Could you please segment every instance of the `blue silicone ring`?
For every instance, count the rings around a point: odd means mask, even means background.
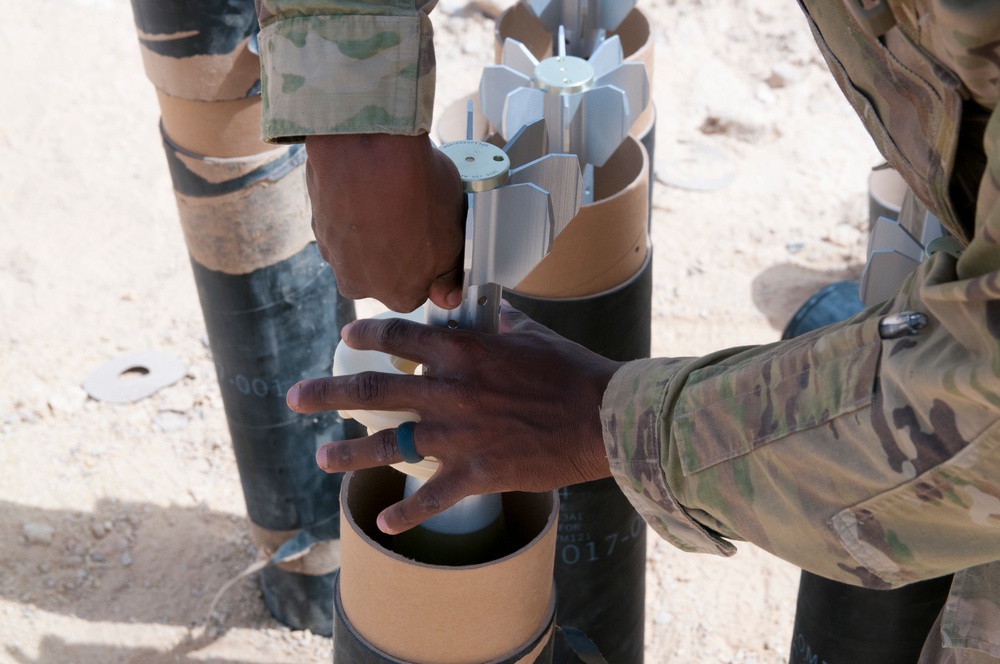
[[[408,421],[399,425],[396,430],[396,435],[397,447],[402,458],[405,462],[413,464],[424,460],[424,457],[418,454],[415,449],[413,430],[416,422]]]

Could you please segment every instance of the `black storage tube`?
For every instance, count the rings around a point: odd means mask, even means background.
[[[561,488],[559,526],[555,566],[555,578],[557,590],[557,620],[560,627],[575,627],[592,640],[610,664],[640,664],[643,660],[645,592],[646,525],[613,480],[609,478]],[[649,357],[651,334],[652,259],[650,255],[638,274],[618,288],[590,297],[555,299],[526,296],[515,292],[505,292],[504,296],[512,305],[558,333],[610,359],[627,361]]]

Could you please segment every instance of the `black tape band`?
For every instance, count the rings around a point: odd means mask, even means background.
[[[253,0],[132,0],[135,23],[140,32],[154,37],[140,39],[141,44],[151,51],[168,57],[183,58],[199,55],[213,55],[230,53],[245,39],[255,34],[259,29]]]
[[[220,196],[241,190],[263,181],[274,182],[279,180],[306,161],[306,152],[303,144],[292,144],[287,151],[276,150],[274,159],[265,163],[251,171],[229,180],[214,182],[207,180],[188,168],[178,155],[190,154],[172,142],[164,132],[161,123],[161,130],[168,166],[175,191],[181,194],[196,197],[205,197]],[[204,160],[204,156],[191,154],[193,159]]]
[[[367,642],[354,628],[346,616],[341,600],[338,571],[334,587],[334,619],[333,635],[334,649],[333,660],[334,664],[411,664],[408,660],[404,660],[388,655]],[[538,637],[521,648],[515,653],[482,664],[553,664],[555,605],[553,604],[546,622],[546,628],[541,630]],[[544,642],[546,643],[539,655],[531,662],[522,661]],[[393,625],[386,625],[386,629],[395,629]]]

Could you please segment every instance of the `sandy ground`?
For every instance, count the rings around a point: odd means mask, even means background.
[[[268,615],[253,579],[241,583],[220,602],[221,629],[201,630],[210,596],[255,558],[204,329],[158,134],[156,97],[142,70],[128,0],[38,0],[7,5],[0,38],[8,46],[0,74],[0,604],[0,662],[80,664],[187,662],[239,663],[329,662],[330,640],[282,627]],[[653,240],[655,248],[654,355],[690,355],[726,346],[774,341],[797,306],[823,284],[858,273],[867,222],[866,175],[880,158],[832,81],[792,0],[639,0],[656,24],[657,167],[664,179],[732,180],[714,191],[694,191],[658,183],[654,192]],[[787,657],[798,570],[747,544],[730,560],[681,554],[651,534],[648,554],[646,662],[782,663]],[[473,88],[492,54],[492,22],[465,0],[443,0],[436,12],[441,106]],[[121,407],[88,399],[80,386],[85,376],[109,358],[142,348],[168,351],[183,359],[188,373],[182,381],[138,403]]]

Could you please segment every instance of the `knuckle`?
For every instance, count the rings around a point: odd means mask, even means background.
[[[383,391],[382,380],[380,375],[375,372],[367,371],[352,375],[349,381],[348,385],[350,396],[358,403],[365,404],[377,402]]]
[[[416,500],[421,509],[428,513],[437,513],[441,511],[443,507],[443,502],[441,496],[436,487],[425,485],[415,495]]]
[[[375,439],[374,450],[374,454],[376,462],[394,462],[399,459],[398,450],[395,440],[395,435],[392,429],[387,429],[379,432]]]
[[[391,318],[384,321],[378,328],[376,332],[375,339],[377,346],[386,349],[393,349],[399,346],[402,342],[406,335],[406,323],[401,319],[395,318]]]
[[[407,501],[397,504],[396,516],[400,524],[407,527],[411,526],[417,523],[416,516],[413,511],[411,502]]]

